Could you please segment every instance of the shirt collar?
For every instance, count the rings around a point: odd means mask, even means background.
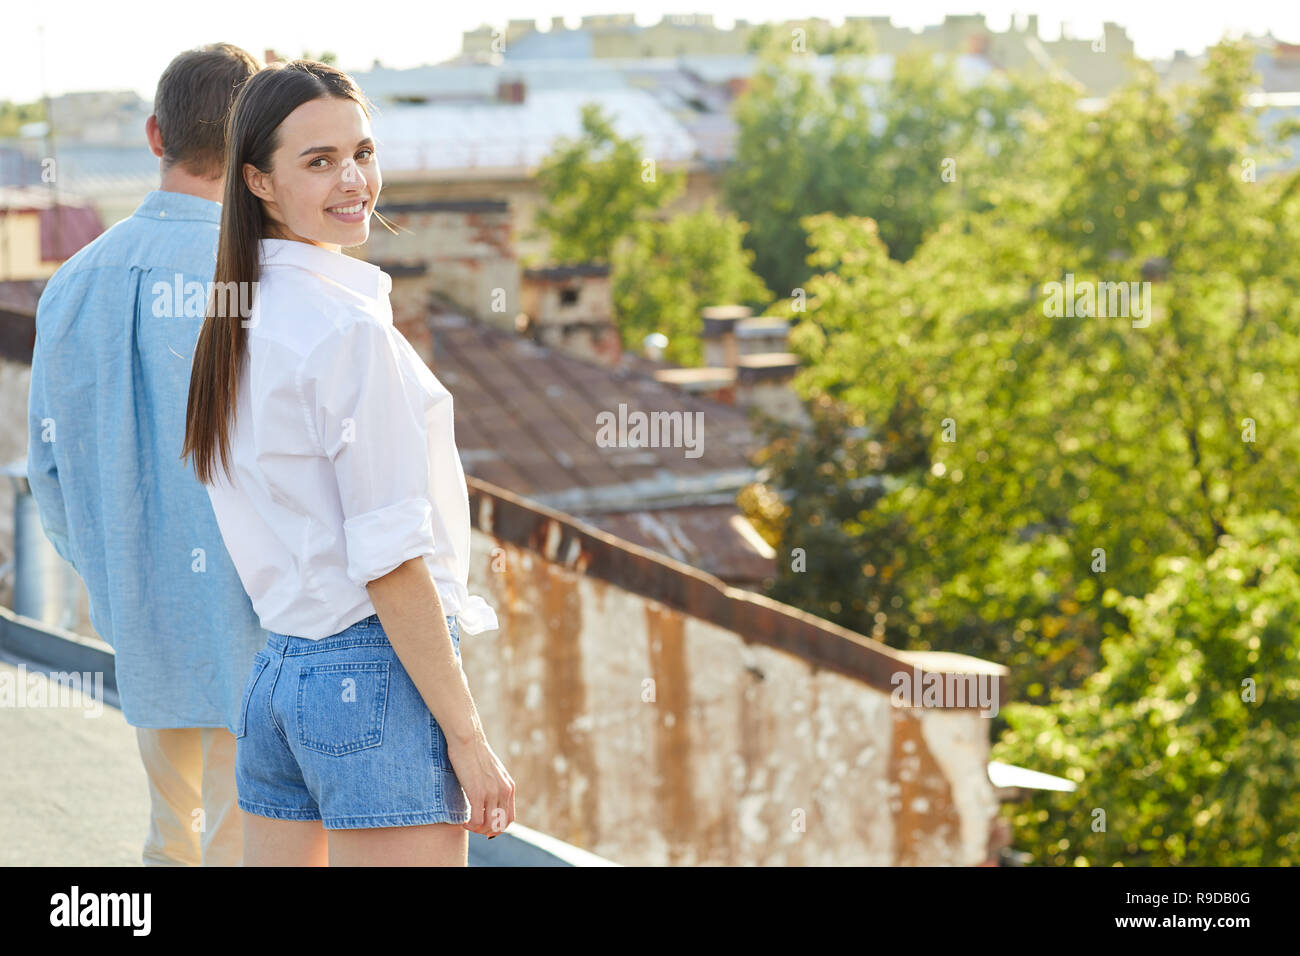
[[[391,278],[377,266],[339,252],[334,252],[308,242],[270,238],[260,240],[261,265],[284,265],[293,266],[321,275],[371,299],[376,299],[391,292]]]
[[[162,190],[155,190],[148,193],[133,215],[164,220],[188,220],[203,221],[220,225],[222,208],[220,203],[189,194]]]

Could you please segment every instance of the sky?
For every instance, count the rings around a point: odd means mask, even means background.
[[[773,0],[687,0],[685,4],[638,6],[630,0],[602,0],[597,4],[552,0],[546,3],[484,0],[462,7],[440,2],[412,4],[404,0],[326,0],[294,5],[245,0],[203,4],[172,0],[140,0],[127,4],[88,0],[60,0],[58,4],[12,3],[4,10],[0,44],[0,98],[24,102],[69,91],[132,90],[151,100],[157,78],[175,53],[210,42],[234,42],[260,58],[268,47],[288,57],[334,50],[344,71],[368,69],[378,58],[385,66],[406,67],[445,60],[459,52],[462,31],[485,25],[503,28],[509,19],[534,19],[546,30],[553,16],[564,16],[568,25],[576,28],[582,15],[634,12],[638,24],[651,25],[667,13],[712,13],[716,26],[728,26],[737,18],[760,22],[816,15],[837,24],[847,15],[891,16],[894,24],[915,29],[942,21],[945,14],[984,13],[992,30],[1006,30],[1013,15],[1038,13],[1041,38],[1057,39],[1064,21],[1068,36],[1095,37],[1107,19],[1126,27],[1140,57],[1164,59],[1180,48],[1195,54],[1227,34],[1271,32],[1280,39],[1300,44],[1300,4],[1292,0],[1236,0],[1214,3],[1173,3],[1168,0],[983,0],[963,5],[955,0],[909,0],[905,3]]]

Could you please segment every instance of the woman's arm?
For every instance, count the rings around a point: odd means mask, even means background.
[[[463,671],[455,654],[439,594],[422,555],[404,562],[388,573],[367,583],[366,587],[390,643],[446,737],[449,758],[469,802],[472,817],[465,825],[470,831],[494,835],[506,829],[515,817],[514,782],[489,746]]]
[[[455,654],[439,593],[422,556],[405,561],[387,574],[368,583],[367,590],[391,644],[447,738],[467,743],[484,732],[464,675]]]

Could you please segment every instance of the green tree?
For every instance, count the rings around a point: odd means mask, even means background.
[[[839,429],[815,429],[796,454],[775,441],[772,475],[743,498],[786,561],[794,546],[815,548],[818,569],[891,569],[870,588],[835,577],[839,598],[809,575],[781,574],[782,598],[901,647],[967,652],[1008,665],[1017,705],[994,721],[1000,759],[1065,774],[1082,784],[1074,797],[1044,796],[1014,815],[1018,843],[1043,863],[1295,863],[1297,804],[1289,798],[1296,771],[1296,530],[1278,517],[1294,510],[1300,479],[1290,464],[1300,456],[1300,380],[1300,171],[1257,180],[1250,172],[1278,147],[1260,140],[1255,112],[1243,105],[1252,83],[1249,47],[1225,42],[1212,50],[1199,84],[1165,92],[1145,70],[1091,115],[1072,108],[1060,87],[1045,87],[1041,107],[1010,112],[1017,146],[994,163],[967,167],[966,197],[928,227],[911,255],[900,261],[876,218],[822,212],[799,220],[811,271],[800,292],[768,311],[801,319],[790,340],[806,369],[796,383],[805,396],[834,395],[882,448],[903,437],[918,452],[901,456],[902,468],[868,466]],[[1095,292],[1090,313],[1058,310],[1066,285]],[[1262,688],[1258,706],[1240,699],[1246,678]],[[882,478],[871,494],[850,494],[865,474]],[[1090,829],[1096,807],[1107,811],[1108,830]],[[1132,301],[1108,294],[1102,283],[1122,283]],[[902,158],[876,157],[877,167],[904,166]]]
[[[44,105],[40,101],[32,103],[15,103],[7,101],[0,101],[0,137],[7,138],[16,138],[22,125],[42,121],[45,117]]]
[[[1102,640],[1127,628],[1118,600],[1148,593],[1159,583],[1159,555],[1209,555],[1231,517],[1289,507],[1300,489],[1291,461],[1300,455],[1299,388],[1293,371],[1299,361],[1296,175],[1255,183],[1241,177],[1240,152],[1254,150],[1250,115],[1239,108],[1249,84],[1240,48],[1216,49],[1201,86],[1172,94],[1164,107],[1126,90],[1091,119],[1068,111],[1030,125],[1035,145],[1008,168],[1025,179],[981,186],[1001,201],[986,209],[961,211],[935,228],[906,263],[891,258],[874,220],[825,214],[801,221],[812,246],[805,315],[786,302],[770,311],[803,319],[791,338],[806,367],[797,384],[807,396],[836,389],[875,432],[906,408],[928,456],[928,468],[874,502],[870,519],[854,519],[866,535],[885,527],[898,554],[868,564],[896,568],[903,606],[861,615],[845,625],[873,634],[885,614],[884,638],[897,646],[973,653],[1008,665],[1017,698],[1046,703],[1051,688],[1077,686],[1097,668]],[[1164,281],[1152,283],[1146,316],[1053,314],[1045,294],[1049,282],[1137,282],[1141,301],[1142,264],[1155,255],[1167,263]],[[825,595],[804,577],[791,576],[785,600],[824,614]],[[1119,160],[1096,156],[1088,125],[1126,150]],[[1151,176],[1167,183],[1149,202],[1166,216],[1142,208],[1142,191]],[[859,550],[841,549],[818,559],[860,567]]]
[[[337,62],[338,58],[336,53],[332,51],[324,51],[318,55],[305,50],[301,55],[301,59],[307,59],[314,60],[332,66],[337,66]]]
[[[756,270],[772,288],[791,293],[809,276],[807,236],[799,221],[806,215],[825,213],[873,217],[891,257],[908,260],[926,235],[960,211],[987,209],[1004,199],[1009,175],[1026,161],[1036,126],[1062,105],[1062,88],[1010,74],[970,86],[960,81],[950,60],[937,63],[929,54],[897,55],[888,80],[871,79],[864,71],[864,61],[844,50],[834,57],[823,82],[807,57],[782,53],[769,44],[747,92],[736,102],[737,146],[723,182],[727,205],[752,226],[746,243],[756,254]]]
[[[735,113],[738,128],[734,159],[723,179],[725,203],[750,225],[747,245],[755,254],[755,269],[770,287],[784,295],[807,276],[805,261],[808,251],[804,233],[795,223],[805,213],[830,209],[828,196],[820,189],[827,166],[825,128],[834,109],[827,93],[810,71],[785,67],[780,61],[770,60],[752,75],[750,89],[736,102]]]
[[[701,309],[709,305],[736,303],[765,306],[772,296],[750,268],[753,255],[742,247],[745,225],[729,214],[720,214],[711,201],[700,209],[663,221],[635,221],[625,241],[616,246],[612,280],[615,311],[625,347],[639,351],[645,335],[659,331],[669,338],[665,359],[684,365],[700,365],[703,359],[700,335],[702,330]]]
[[[767,445],[755,458],[768,478],[743,490],[737,502],[767,541],[777,550],[776,578],[768,593],[774,599],[799,606],[830,620],[883,640],[886,620],[897,624],[909,614],[902,566],[912,535],[905,516],[887,515],[875,506],[886,493],[928,467],[928,449],[917,439],[916,406],[901,401],[876,438],[867,434],[861,412],[829,393],[817,393],[806,403],[813,425],[807,433],[768,423],[764,428]]]
[[[1300,803],[1294,795],[1300,760],[1300,538],[1295,525],[1277,512],[1227,518],[1227,532],[1211,556],[1169,557],[1158,560],[1160,583],[1150,595],[1124,599],[1132,630],[1103,644],[1104,667],[1081,688],[1064,692],[1047,708],[1013,704],[1002,711],[1011,728],[993,748],[993,759],[1034,767],[1072,779],[1078,787],[1073,793],[1045,793],[1005,810],[1014,823],[1018,842],[1042,864],[1156,866],[1176,865],[1271,866],[1300,864]]]
[[[831,55],[841,52],[860,54],[871,54],[877,47],[874,32],[868,24],[851,21],[839,26],[809,21],[786,24],[763,23],[752,28],[747,39],[747,50],[752,53],[767,53],[807,52],[816,55]]]
[[[610,262],[616,242],[627,233],[642,215],[658,210],[680,192],[684,184],[684,172],[660,170],[652,157],[645,156],[640,140],[619,137],[610,120],[595,102],[585,104],[582,111],[582,134],[577,138],[560,141],[539,167],[537,181],[543,200],[534,222],[550,239],[550,257],[557,262]]]

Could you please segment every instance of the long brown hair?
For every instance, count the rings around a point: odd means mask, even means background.
[[[247,352],[247,330],[239,309],[230,310],[230,303],[250,300],[242,290],[255,289],[260,273],[260,240],[268,236],[262,201],[247,188],[242,171],[247,162],[266,174],[272,171],[271,157],[279,145],[279,125],[302,103],[327,96],[355,100],[369,118],[370,110],[363,93],[348,75],[319,61],[299,60],[269,66],[244,82],[229,116],[225,165],[226,170],[216,267],[205,319],[197,340],[190,378],[182,461],[191,455],[199,482],[212,485],[218,453],[227,479],[230,474],[230,433],[236,410],[238,382]]]

